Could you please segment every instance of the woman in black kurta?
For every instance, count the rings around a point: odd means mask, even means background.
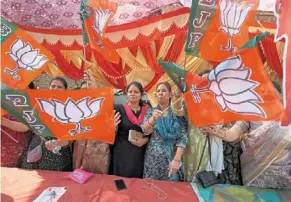
[[[129,134],[129,130],[134,130],[142,133],[140,126],[144,118],[145,114],[147,110],[145,106],[142,105],[141,97],[143,93],[143,90],[141,84],[137,82],[131,82],[127,88],[128,104],[122,104],[114,106],[117,114],[119,112],[121,116],[119,125],[118,125],[115,142],[113,146],[112,155],[112,171],[114,175],[131,178],[142,178],[143,174],[144,160],[144,156],[147,140],[149,139],[145,138],[141,139],[135,142],[130,142],[128,139]]]

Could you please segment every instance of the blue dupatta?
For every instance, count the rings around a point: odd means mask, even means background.
[[[182,131],[181,122],[180,122],[178,117],[173,113],[171,108],[169,107],[167,111],[167,116],[161,118],[156,121],[156,123],[155,127],[159,134],[162,138],[164,143],[163,150],[164,148],[164,153],[166,154],[168,162],[169,163],[172,161],[175,154],[173,153],[175,152],[173,144],[175,144],[175,141]],[[169,179],[172,181],[179,181],[179,177],[178,172],[176,174],[172,175]],[[158,104],[157,109],[161,110],[161,108]]]
[[[156,128],[158,131],[161,137],[163,137],[163,139],[167,140],[175,138],[181,133],[181,124],[177,116],[173,114],[172,110],[169,108],[167,111],[167,116],[161,118],[156,121]],[[158,105],[157,109],[161,110],[160,106]]]

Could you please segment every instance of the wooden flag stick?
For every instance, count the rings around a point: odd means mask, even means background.
[[[17,143],[20,143],[18,141],[5,131],[1,128],[1,132],[3,132],[5,134],[11,139]]]
[[[166,113],[166,111],[170,108],[171,104],[167,107],[167,108],[162,111],[162,114]],[[183,98],[182,97],[182,96],[172,104],[174,105]]]

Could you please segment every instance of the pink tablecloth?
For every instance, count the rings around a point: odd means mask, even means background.
[[[154,181],[155,186],[164,191],[169,196],[164,200],[158,200],[158,190],[152,191],[142,189],[143,186],[148,187],[143,179],[131,179],[123,178],[127,187],[127,190],[121,191],[117,191],[114,182],[117,179],[121,179],[120,177],[105,175],[95,175],[88,181],[84,184],[78,184],[71,180],[67,179],[68,172],[59,172],[35,170],[25,170],[13,168],[5,168],[1,167],[1,202],[20,201],[25,201],[30,202],[37,198],[41,193],[44,190],[49,187],[66,187],[67,191],[60,199],[59,201],[78,202],[88,202],[92,201],[109,202],[140,202],[145,201],[147,202],[162,201],[172,202],[170,201],[194,202],[198,201],[197,197],[193,191],[191,185],[188,183],[175,182],[159,181]]]

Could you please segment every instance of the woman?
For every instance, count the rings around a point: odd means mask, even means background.
[[[291,189],[291,146],[290,139],[287,139],[290,132],[288,129],[281,128],[279,122],[251,122],[239,121],[230,129],[226,131],[214,127],[206,128],[205,130],[214,135],[219,137],[228,142],[241,142],[243,146],[243,153],[241,157],[241,162],[243,181],[244,186],[251,186],[263,188],[275,188],[279,189],[283,188],[287,189]],[[279,93],[281,90],[276,83],[274,85]]]
[[[21,159],[23,158],[24,152],[26,152],[31,138],[31,133],[29,127],[22,123],[17,121],[16,119],[9,115],[4,115],[6,116],[1,117],[1,167],[19,167]],[[35,85],[32,81],[28,86],[29,89],[35,89]]]
[[[141,125],[144,119],[147,109],[145,106],[143,106],[142,96],[144,92],[142,86],[139,82],[132,82],[127,86],[126,93],[128,100],[128,104],[119,104],[114,106],[116,112],[120,114],[120,122],[118,125],[117,129],[115,142],[113,146],[112,153],[112,174],[119,176],[133,178],[142,178],[143,174],[144,162],[144,156],[146,145],[148,141],[148,137],[143,137],[135,139],[129,139],[129,132],[142,133]]]
[[[197,171],[199,161],[201,157],[206,136],[201,129],[197,128],[191,123],[190,124],[188,132],[189,138],[189,144],[186,151],[185,156],[185,167],[187,174],[187,180],[192,181],[196,179],[195,177],[197,173],[206,170],[213,170],[218,176],[219,183],[223,184],[242,185],[241,173],[240,158],[242,152],[241,147],[239,143],[235,143],[222,141],[218,138],[214,136],[210,138],[211,154],[211,164],[210,164],[208,144],[207,143],[200,167],[199,171]],[[204,70],[199,73],[199,76],[207,78],[211,70]],[[232,124],[228,124],[223,126],[224,130],[231,127]]]
[[[173,92],[173,98],[171,92],[171,85],[167,82],[162,82],[157,85],[156,92],[156,97],[158,102],[158,106],[148,112],[142,126],[144,133],[148,135],[151,134],[150,141],[147,148],[145,156],[144,178],[151,178],[157,180],[165,180],[182,181],[184,177],[182,166],[182,157],[188,141],[187,134],[187,125],[186,120],[184,117],[185,111],[182,105],[181,93],[177,90]],[[170,107],[171,101],[171,96],[172,98],[172,104]]]
[[[195,127],[191,121],[189,121],[188,126],[188,143],[183,160],[184,160],[185,171],[185,175],[186,181],[192,182],[196,175],[199,171],[204,171],[206,168],[207,162],[209,158],[208,153],[208,144],[206,144],[206,146],[204,154],[202,154],[203,150],[204,142],[205,144],[206,137],[200,129]],[[207,77],[209,72],[212,70],[203,70],[203,71],[199,73],[199,76],[203,77]],[[198,167],[199,161],[201,157],[201,155],[203,155],[201,164],[198,172]]]
[[[52,137],[45,137],[45,143],[42,143],[43,139],[39,135],[34,135],[31,142],[29,146],[28,152],[30,151],[39,145],[42,144],[42,156],[40,160],[36,162],[31,163],[27,162],[27,153],[23,160],[21,166],[22,168],[35,169],[49,170],[62,171],[72,171],[72,152],[70,146],[70,141],[62,141]],[[51,80],[50,85],[50,90],[65,90],[69,87],[65,79],[61,77],[56,77]],[[61,147],[59,154],[53,152],[57,145]]]
[[[80,168],[89,172],[95,173],[98,174],[108,174],[109,167],[110,161],[110,154],[109,145],[105,143],[95,140],[77,140],[74,142],[73,163],[73,169]],[[89,86],[91,88],[96,88],[97,86],[94,80],[93,82],[91,76],[90,79],[86,73],[83,78],[87,81],[82,82],[81,87],[81,89],[85,89]],[[120,117],[119,113],[116,113],[114,118],[115,124],[116,125],[118,125]],[[87,85],[87,83],[90,84],[90,85]]]

